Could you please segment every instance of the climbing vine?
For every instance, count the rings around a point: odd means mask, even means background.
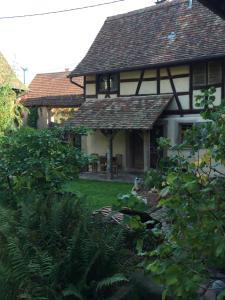
[[[33,128],[37,128],[38,114],[38,108],[36,107],[32,107],[30,108],[29,109],[29,113],[27,119],[27,124],[28,126]]]

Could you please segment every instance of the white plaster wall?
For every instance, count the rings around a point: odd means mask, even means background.
[[[96,84],[92,83],[94,84],[86,84],[86,95],[95,95],[96,93]]]
[[[185,74],[189,74],[190,73],[190,69],[188,65],[184,65],[182,66],[178,66],[170,68],[172,76],[177,75]]]
[[[161,68],[160,70],[160,74],[161,78],[163,76],[168,76],[168,73],[166,68]]]
[[[170,80],[166,80],[168,79],[164,80],[160,80],[160,92],[163,93],[168,93],[172,94],[173,93],[172,90],[170,82]]]
[[[176,102],[176,101],[174,98],[170,103],[167,108],[167,110],[177,110],[178,108]]]
[[[155,81],[143,81],[140,88],[139,93],[140,94],[157,94],[157,82]]]
[[[48,109],[45,107],[39,107],[38,110],[38,115],[37,128],[41,128],[40,129],[44,128],[48,128]]]
[[[121,72],[120,75],[120,79],[139,79],[141,74],[141,71],[130,71],[128,72]]]
[[[104,94],[98,94],[97,97],[99,99],[107,99],[114,98],[118,97],[117,94],[110,94],[110,98],[106,98],[106,95]]]
[[[177,92],[187,92],[189,91],[189,87],[190,81],[189,77],[186,77],[182,78],[175,78],[174,81],[175,87]]]
[[[182,109],[189,109],[190,107],[189,101],[190,103],[189,95],[182,95],[184,96],[179,96],[180,104],[181,102]]]
[[[120,83],[120,94],[123,95],[135,95],[136,90],[137,88],[138,82],[128,82],[124,83]]]
[[[156,69],[153,69],[149,70],[145,70],[144,74],[144,78],[156,78],[157,74],[157,73]]]

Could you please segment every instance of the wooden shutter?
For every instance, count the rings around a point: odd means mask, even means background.
[[[201,87],[206,85],[206,63],[200,63],[193,66],[193,87]]]
[[[220,84],[222,80],[222,69],[221,62],[209,62],[208,65],[208,84],[211,85],[216,84]]]

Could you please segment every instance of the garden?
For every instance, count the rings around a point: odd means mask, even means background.
[[[225,247],[225,176],[223,169],[225,158],[225,106],[214,107],[214,90],[210,89],[197,97],[197,104],[205,109],[202,115],[205,122],[188,130],[183,143],[172,147],[168,139],[159,139],[159,147],[169,150],[174,154],[160,162],[157,170],[148,170],[142,187],[150,193],[156,193],[158,198],[154,208],[159,211],[166,210],[166,217],[160,216],[156,217],[148,212],[148,203],[130,193],[132,185],[116,183],[92,182],[79,179],[79,172],[91,159],[68,141],[67,136],[72,133],[78,135],[85,134],[85,129],[57,128],[42,130],[23,128],[20,119],[22,108],[16,104],[15,96],[9,87],[3,85],[0,89],[0,104],[2,117],[0,121],[0,239],[0,294],[2,300],[57,300],[61,299],[96,300],[180,299],[184,300],[205,299],[224,299]],[[108,206],[112,207],[107,215],[95,214],[96,210]],[[184,156],[182,150],[192,145],[189,157]]]

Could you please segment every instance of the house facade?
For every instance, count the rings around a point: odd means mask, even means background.
[[[81,62],[70,74],[70,78],[84,75],[84,95],[85,101],[78,112],[74,113],[69,123],[74,126],[82,125],[92,129],[93,133],[83,139],[82,147],[88,153],[107,157],[107,166],[109,174],[113,174],[113,158],[120,157],[122,171],[143,171],[156,166],[157,161],[162,154],[157,149],[156,139],[162,136],[170,138],[173,144],[182,141],[185,130],[195,123],[202,122],[200,115],[201,109],[195,105],[195,96],[200,94],[201,90],[212,86],[216,88],[216,104],[220,104],[225,94],[225,21],[211,11],[196,0],[174,0],[165,2],[147,8],[107,18],[103,26],[87,54]]]
[[[29,85],[27,93],[23,96],[21,100],[22,104],[26,107],[31,111],[35,111],[37,116],[36,125],[37,128],[48,128],[53,123],[60,123],[67,119],[71,112],[72,111],[76,111],[80,106],[83,101],[83,77],[78,77],[73,83],[69,81],[67,77],[70,72],[67,70],[62,72],[46,73],[37,74]],[[26,125],[30,115],[26,115],[25,120],[24,119]]]

